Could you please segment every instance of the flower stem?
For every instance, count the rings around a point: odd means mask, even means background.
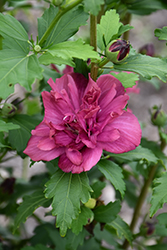
[[[57,14],[52,21],[48,28],[45,32],[41,39],[40,38],[39,45],[42,46],[44,42],[45,42],[48,37],[56,24],[63,15],[70,10],[76,6],[84,0],[75,0],[65,6],[62,6],[59,10]]]
[[[97,17],[93,15],[90,15],[90,45],[93,46],[95,51],[97,51]],[[96,81],[98,72],[98,67],[96,63],[92,62],[91,65],[91,78],[95,81]]]

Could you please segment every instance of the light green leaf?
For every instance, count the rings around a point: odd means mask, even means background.
[[[122,169],[115,163],[111,161],[106,160],[102,160],[98,162],[97,166],[98,168],[101,172],[106,178],[107,179],[112,183],[116,190],[120,190],[119,191],[121,194],[122,198],[123,198],[125,190],[125,184],[123,180],[124,177],[122,173]]]
[[[54,28],[44,44],[44,46],[49,46],[47,45],[56,44],[65,41],[75,34],[78,30],[81,25],[86,25],[86,22],[89,17],[88,13],[84,12],[83,8],[84,7],[80,6],[76,8],[69,11],[61,17],[54,27]],[[57,14],[59,9],[52,6],[50,6],[50,8],[45,11],[43,16],[42,17],[38,19],[38,31],[39,39],[41,39],[41,38]]]
[[[81,212],[80,212],[78,217],[72,221],[72,226],[71,224],[72,232],[77,235],[83,230],[83,226],[89,223],[93,220],[94,216],[94,215],[91,209],[88,208],[84,206],[81,207]]]
[[[12,49],[17,50],[23,52],[26,54],[28,54],[30,49],[30,45],[28,44],[29,43],[21,40],[16,40],[15,38],[4,35],[3,34],[3,38],[4,38],[2,42],[2,45],[3,49],[10,49],[14,50]]]
[[[121,208],[120,201],[118,200],[113,203],[111,202],[106,205],[97,206],[94,210],[94,217],[95,221],[97,221],[103,223],[108,223],[114,220],[117,216],[117,215],[119,212]]]
[[[111,72],[111,76],[112,75],[118,79],[122,84],[124,87],[125,88],[130,88],[134,86],[135,84],[136,86],[136,81],[140,80],[139,79],[139,76],[136,74],[132,73],[122,72],[118,74],[114,73]]]
[[[159,40],[167,40],[167,26],[165,26],[161,29],[155,29],[154,33],[156,37],[158,37]]]
[[[9,130],[13,130],[21,128],[19,127],[21,126],[11,123],[7,123],[4,121],[0,120],[0,133],[1,131],[4,132],[8,132]]]
[[[58,58],[63,59],[63,62],[71,66],[75,66],[75,64],[73,62],[73,58],[79,58],[85,60],[89,59],[87,58],[92,58],[99,59],[97,52],[93,51],[93,47],[87,44],[83,44],[82,40],[80,39],[76,41],[69,41],[57,44],[48,49],[48,52],[46,52],[46,55],[51,54],[52,56],[51,58],[48,56],[48,63],[52,63],[53,62],[52,59],[54,57],[58,59]],[[43,62],[44,60],[41,59],[40,62],[42,61]],[[50,58],[51,60],[49,61]]]
[[[39,64],[37,57],[33,54],[29,55],[17,50],[5,49],[7,50],[1,50],[0,53],[0,59],[1,57],[0,64],[0,96],[4,99],[8,97],[14,90],[14,84],[18,83],[22,86],[28,91],[32,90],[31,89],[31,86],[34,82],[36,78],[41,79],[42,79],[42,69]]]
[[[83,1],[84,5],[84,8],[85,12],[89,12],[93,15],[95,16],[98,15],[99,12],[101,8],[101,5],[104,4],[104,0],[85,0]]]
[[[35,128],[40,122],[41,120],[38,119],[27,115],[21,114],[20,115],[16,115],[13,117],[11,119],[12,122],[20,127],[19,129],[9,131],[9,141],[14,149],[16,149],[19,154],[20,152],[23,157],[23,155],[22,151],[26,148],[27,143],[31,135],[31,130]]]
[[[128,240],[130,244],[132,243],[132,239],[133,239],[131,231],[127,223],[125,221],[124,222],[120,216],[116,216],[118,217],[113,221],[109,223],[104,227],[109,230],[110,230],[110,227],[113,227],[116,231],[119,238],[122,239],[123,237]]]
[[[28,217],[31,216],[36,209],[41,206],[48,207],[50,205],[48,201],[45,197],[43,193],[43,190],[37,190],[39,191],[35,191],[33,194],[25,196],[23,199],[23,201],[19,207],[18,210],[18,212],[15,219],[14,224],[14,231],[18,228],[20,224],[25,222]]]
[[[117,159],[125,160],[129,162],[131,161],[146,160],[146,161],[155,163],[159,160],[158,159],[154,154],[152,151],[147,148],[144,148],[140,146],[139,146],[134,150],[130,151],[126,153],[119,154],[115,154],[107,152],[107,154],[111,156],[116,158]]]
[[[128,31],[134,28],[135,27],[128,25],[130,24],[124,25],[122,24],[120,27],[118,32],[118,36],[121,36],[123,33]]]
[[[97,42],[98,46],[102,51],[105,49],[105,45],[107,46],[110,41],[111,41],[113,36],[117,34],[118,34],[119,29],[122,24],[119,21],[119,15],[115,12],[117,11],[112,9],[108,11],[107,10],[104,16],[103,15],[100,22],[101,23],[97,25]],[[105,44],[104,45],[103,39],[105,40]]]
[[[154,181],[154,185],[153,192],[151,200],[150,217],[154,217],[153,216],[158,210],[159,209],[163,207],[164,203],[166,203],[167,201],[167,172],[164,172],[161,177],[155,179]]]
[[[39,57],[39,63],[41,64],[48,65],[52,63],[57,65],[61,65],[63,64],[68,65],[72,67],[75,67],[75,64],[70,57],[68,60],[67,58],[65,59],[57,56],[53,56],[53,55],[47,52],[48,53],[46,53]]]
[[[27,43],[28,39],[29,40],[27,32],[25,30],[18,20],[13,17],[14,16],[9,15],[5,15],[1,13],[0,14],[0,33],[3,37],[3,33],[4,34],[17,40],[25,41]]]
[[[90,197],[90,191],[92,191],[89,185],[88,179],[86,173],[77,174],[67,173],[62,172],[60,169],[56,171],[56,173],[52,176],[51,180],[46,183],[46,187],[45,194],[46,198],[52,198],[53,196],[52,208],[53,206],[52,214],[57,217],[56,222],[56,226],[60,228],[60,234],[61,236],[65,236],[67,229],[72,226],[71,225],[73,219],[76,219],[79,214],[80,210],[80,200],[81,202],[86,203]]]
[[[148,56],[140,54],[136,54],[136,55],[129,56],[122,64],[114,64],[114,69],[118,70],[127,71],[131,71],[139,74],[145,78],[148,79],[150,79],[155,76],[162,80],[164,82],[166,82],[167,72],[167,65],[166,61],[162,60],[163,59]]]

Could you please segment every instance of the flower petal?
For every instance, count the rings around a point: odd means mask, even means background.
[[[74,164],[78,166],[79,165],[81,164],[83,160],[82,155],[79,151],[74,149],[69,148],[67,149],[66,150],[66,155],[70,161]]]

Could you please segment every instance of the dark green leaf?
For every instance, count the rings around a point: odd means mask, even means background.
[[[106,11],[105,15],[101,18],[100,24],[98,24],[97,29],[97,42],[98,46],[101,50],[102,51],[104,50],[106,45],[110,42],[113,36],[117,34],[121,25],[121,24],[119,21],[119,16],[116,12],[116,10],[109,10],[111,11]],[[104,45],[103,39],[105,40],[105,44]]]
[[[166,237],[167,235],[167,229],[165,225],[156,224],[155,226],[155,230],[154,235],[157,235],[162,237]]]
[[[67,250],[78,250],[79,245],[82,245],[84,242],[84,240],[87,235],[86,230],[84,229],[77,235],[73,234],[71,230],[69,231],[68,232],[66,238],[67,239],[66,243],[66,247],[63,249],[62,250],[66,249]]]
[[[85,0],[83,1],[84,5],[84,9],[86,12],[90,12],[91,14],[95,16],[98,15],[99,12],[101,8],[101,5],[104,4],[104,0],[90,0],[92,1],[88,0]]]
[[[115,220],[111,222],[106,225],[106,228],[111,227],[112,227],[116,230],[118,238],[122,239],[122,237],[123,237],[128,240],[130,244],[132,243],[132,239],[133,239],[131,231],[127,223],[124,221],[122,219],[119,215]]]
[[[150,79],[155,76],[162,80],[164,82],[166,82],[167,70],[167,63],[161,59],[159,58],[148,56],[140,54],[136,54],[136,55],[129,56],[122,64],[114,64],[114,68],[117,70],[127,71],[131,71],[139,74],[145,78],[148,79]]]
[[[15,38],[6,36],[7,35],[3,35],[4,39],[3,38],[2,45],[3,49],[12,49],[20,51],[26,54],[28,54],[30,49],[29,47],[31,46],[28,44],[29,43],[21,40],[16,40]]]
[[[122,84],[124,87],[125,88],[130,88],[134,86],[135,84],[136,86],[136,81],[140,80],[139,79],[139,76],[137,74],[131,73],[122,72],[118,74],[114,73],[111,72],[111,76],[112,75],[118,79]]]
[[[165,202],[166,204],[167,200],[167,172],[164,172],[161,177],[154,180],[154,185],[152,197],[151,201],[151,205],[152,205],[150,209],[150,217],[151,217],[156,213],[158,209],[162,208]]]
[[[94,214],[94,219],[99,222],[104,223],[109,223],[115,219],[121,208],[120,201],[118,200],[113,203],[111,202],[106,205],[102,205],[97,207],[93,210]]]
[[[144,148],[140,146],[139,145],[136,149],[128,152],[127,153],[117,154],[110,153],[108,152],[109,155],[117,159],[120,159],[125,160],[129,162],[132,161],[145,160],[149,162],[155,162],[155,164],[158,160],[158,159],[154,154],[152,151],[147,148]]]
[[[102,192],[102,188],[103,190],[106,185],[106,183],[105,182],[97,181],[93,183],[92,186],[91,186],[94,192],[92,194],[92,198],[95,198],[96,199],[101,196]]]
[[[4,121],[0,120],[0,132],[9,132],[7,131],[12,130],[18,129],[21,127],[19,125],[11,123],[7,123]]]
[[[164,244],[159,244],[150,246],[146,246],[145,249],[148,250],[166,250],[166,243],[162,243]]]
[[[159,222],[159,224],[166,225],[167,227],[167,213],[161,213],[163,214],[159,214],[156,218]]]
[[[158,37],[159,40],[167,40],[167,26],[165,26],[161,29],[155,29],[154,33],[156,37]]]
[[[20,153],[25,149],[28,141],[31,135],[31,130],[33,129],[39,124],[40,120],[30,116],[22,114],[18,115],[16,115],[10,120],[15,124],[16,124],[20,126],[20,129],[14,130],[9,132],[9,141],[14,149],[15,149]]]
[[[43,190],[38,190],[29,196],[25,196],[21,205],[19,206],[17,215],[15,219],[14,228],[14,232],[20,224],[25,222],[28,217],[31,216],[36,209],[41,206],[47,207],[51,204],[48,203],[48,199],[46,199],[43,193]]]
[[[65,236],[67,229],[67,228],[71,227],[72,220],[77,218],[79,214],[80,210],[80,200],[81,202],[86,203],[90,197],[90,193],[88,192],[92,191],[89,185],[88,180],[86,173],[77,174],[67,173],[62,172],[60,169],[56,171],[56,173],[52,176],[51,180],[46,183],[46,187],[45,194],[46,198],[51,198],[53,197],[52,207],[53,207],[52,213],[53,215],[57,215],[56,226],[60,228],[60,232],[61,236]]]
[[[97,165],[99,170],[103,173],[106,178],[107,179],[112,183],[116,190],[120,190],[119,191],[121,194],[122,198],[123,198],[125,190],[125,184],[123,180],[123,176],[124,177],[122,173],[122,169],[115,163],[111,161],[105,160],[100,160]]]
[[[14,84],[18,83],[24,87],[27,91],[31,91],[31,86],[34,82],[36,78],[41,79],[42,79],[42,69],[39,64],[36,55],[30,54],[32,55],[28,55],[21,51],[15,50],[7,49],[5,50],[1,50],[0,53],[0,69],[1,67],[0,74],[0,96],[4,99],[14,92]]]
[[[94,215],[91,209],[88,208],[84,206],[81,207],[81,212],[80,212],[78,217],[72,221],[72,226],[71,224],[72,232],[77,235],[83,230],[83,226],[89,223],[93,220],[94,216]]]
[[[44,46],[49,46],[47,45],[56,44],[65,41],[70,38],[70,37],[76,33],[81,25],[86,25],[86,20],[88,19],[89,15],[85,12],[84,11],[82,6],[80,6],[76,8],[69,11],[61,17],[50,34],[45,43]],[[42,17],[38,19],[38,31],[39,39],[41,39],[41,38],[51,23],[54,18],[57,14],[59,9],[52,6],[50,6],[50,8],[45,11],[43,16]]]

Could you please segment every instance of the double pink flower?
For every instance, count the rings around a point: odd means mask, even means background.
[[[63,76],[54,82],[50,77],[48,82],[52,89],[50,93],[46,91],[42,92],[42,96],[45,110],[44,120],[32,131],[32,135],[24,152],[34,161],[41,161],[39,160],[49,161],[59,156],[58,166],[65,172],[79,173],[90,170],[100,159],[103,150],[115,153],[123,153],[134,149],[139,145],[141,137],[141,129],[138,120],[133,114],[128,112],[124,109],[129,98],[125,92],[121,82],[111,75],[101,75],[95,83],[91,78],[88,81],[82,74],[76,73],[71,73]]]

